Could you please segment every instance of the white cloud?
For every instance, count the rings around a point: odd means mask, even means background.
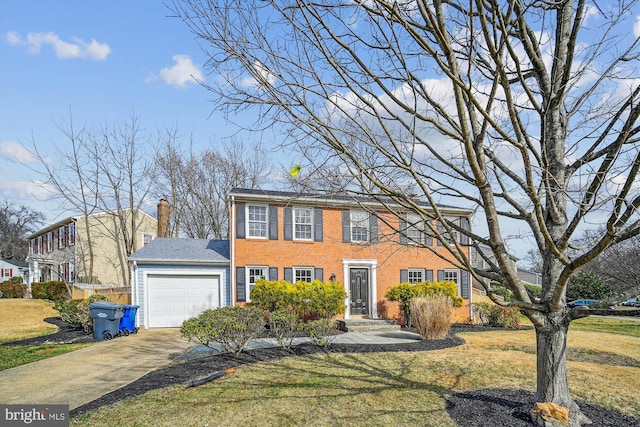
[[[144,81],[148,83],[155,81],[159,79],[167,84],[183,88],[189,84],[204,80],[204,76],[199,66],[193,63],[191,59],[188,55],[174,55],[172,58],[175,63],[172,67],[162,68],[160,71],[159,76],[152,74]]]
[[[4,36],[7,43],[13,46],[27,46],[27,51],[32,54],[39,54],[43,46],[50,46],[53,50],[58,58],[63,59],[90,59],[98,61],[106,60],[112,49],[107,44],[100,43],[93,39],[89,42],[73,36],[70,43],[61,39],[53,32],[39,33],[30,33],[24,38],[16,32],[9,32]]]
[[[252,75],[241,80],[241,86],[249,88],[257,89],[263,85],[263,81],[272,86],[275,83],[276,77],[263,63],[257,61],[253,63],[254,74],[260,77],[258,79]]]
[[[636,38],[640,37],[640,17],[639,15],[636,19],[634,27],[634,35]]]
[[[39,201],[45,200],[53,195],[53,189],[43,182],[35,181],[16,181],[0,180],[0,194],[8,200],[13,200],[18,202],[21,204],[26,204],[33,208],[37,208],[34,206]]]
[[[0,155],[14,162],[23,164],[35,162],[37,160],[28,149],[16,142],[12,141],[0,141]]]

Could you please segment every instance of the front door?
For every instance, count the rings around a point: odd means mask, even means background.
[[[358,316],[369,315],[369,270],[366,268],[350,268],[350,314]]]

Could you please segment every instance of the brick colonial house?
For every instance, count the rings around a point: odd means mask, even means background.
[[[245,189],[235,189],[230,192],[230,279],[232,304],[245,304],[251,302],[251,291],[257,279],[299,281],[316,279],[343,283],[347,292],[345,319],[364,317],[401,319],[397,303],[389,302],[384,296],[389,287],[402,282],[419,282],[427,280],[451,280],[458,284],[458,293],[464,300],[464,306],[455,310],[454,321],[465,322],[470,319],[471,277],[467,271],[459,269],[447,260],[452,259],[446,248],[426,232],[423,227],[409,226],[390,210],[402,213],[401,207],[392,203],[383,204],[372,199],[358,199],[342,196]],[[440,211],[449,219],[456,221],[462,227],[469,227],[472,211],[455,207],[439,206]],[[468,242],[465,237],[460,237],[460,243],[469,251]],[[419,247],[411,241],[420,241],[431,248]],[[415,220],[407,213],[408,222],[415,225]]]

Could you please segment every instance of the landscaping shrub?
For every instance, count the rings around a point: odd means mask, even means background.
[[[449,281],[433,282],[426,281],[421,283],[402,283],[393,286],[388,289],[385,296],[389,301],[399,302],[400,308],[402,310],[405,323],[406,326],[411,326],[411,317],[410,302],[413,298],[440,295],[446,295],[451,299],[453,307],[461,307],[463,303],[463,298],[457,295],[457,285],[453,282]]]
[[[199,316],[186,320],[181,327],[181,333],[184,338],[195,341],[210,348],[215,344],[219,345],[226,351],[239,354],[251,340],[257,338],[264,329],[264,311],[257,307],[248,307],[232,306],[206,310]]]
[[[269,324],[271,332],[275,335],[279,345],[284,349],[288,350],[292,347],[294,338],[297,336],[300,330],[300,324],[296,313],[286,310],[277,310],[270,313],[269,318]]]
[[[310,282],[300,281],[294,284],[286,281],[276,281],[258,280],[251,293],[252,304],[265,310],[272,312],[278,310],[288,310],[297,314],[300,320],[311,318],[329,318],[345,312],[344,300],[347,294],[340,282],[324,282],[317,280]]]
[[[476,323],[483,325],[516,329],[520,327],[520,310],[516,307],[503,307],[487,302],[478,302],[473,304],[476,321]]]
[[[54,307],[60,314],[61,319],[70,326],[77,329],[84,329],[84,331],[88,333],[93,330],[93,320],[90,314],[89,306],[92,302],[101,301],[110,301],[107,297],[99,294],[95,294],[87,299],[70,300],[66,299],[60,299],[55,302]]]
[[[27,286],[21,283],[14,283],[7,281],[0,284],[0,297],[5,298],[24,298],[27,291]]]
[[[422,339],[428,339],[433,340],[445,338],[451,326],[451,318],[453,307],[451,298],[446,295],[439,294],[430,296],[413,298],[410,303],[410,308],[412,325],[415,327]]]
[[[503,297],[504,301],[510,301],[514,300],[514,296],[513,292],[505,287],[501,286],[494,286],[491,290],[492,293],[496,295],[501,296]]]
[[[569,280],[566,293],[567,300],[569,301],[583,298],[600,300],[612,296],[615,292],[615,286],[605,283],[601,277],[592,271],[583,270],[572,276]]]
[[[49,282],[33,282],[31,285],[32,294],[32,298],[37,299],[48,299],[48,286]]]
[[[542,286],[528,285],[529,284],[525,285],[525,289],[528,291],[529,295],[535,298],[540,298],[542,294]]]
[[[33,282],[31,286],[32,292],[32,298],[39,299],[46,299],[50,300],[55,301],[65,298],[70,298],[69,291],[65,282],[63,281],[49,281],[45,282]]]
[[[337,326],[335,321],[329,318],[322,318],[304,323],[303,328],[308,334],[311,339],[316,345],[324,347],[329,347],[337,337]]]

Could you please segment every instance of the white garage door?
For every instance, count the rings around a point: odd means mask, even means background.
[[[159,275],[149,275],[148,280],[148,309],[149,327],[180,327],[185,320],[198,315],[207,309],[219,308],[219,297],[220,277],[215,275],[189,276]]]

